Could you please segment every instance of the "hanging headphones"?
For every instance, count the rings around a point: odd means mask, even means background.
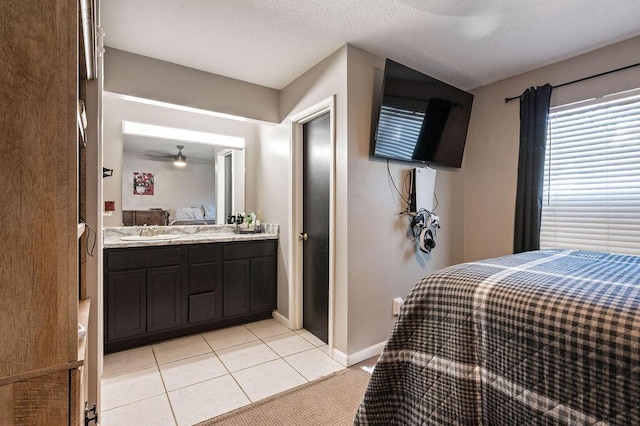
[[[411,222],[410,226],[412,230],[412,233],[414,238],[418,238],[420,232],[427,222],[427,217],[425,217],[425,213],[424,212],[420,212],[413,216]]]
[[[418,213],[413,216],[410,225],[414,240],[418,239],[418,246],[420,250],[426,253],[430,253],[433,248],[435,248],[436,244],[435,240],[437,228],[440,228],[439,222],[440,220],[438,216],[431,212],[425,209],[421,209]]]
[[[422,229],[419,239],[419,244],[420,250],[426,253],[430,253],[432,249],[436,247],[435,236],[435,228],[431,226]]]

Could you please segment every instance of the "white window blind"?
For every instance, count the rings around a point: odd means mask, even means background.
[[[640,93],[636,91],[632,94],[602,99],[585,105],[552,109],[550,113],[546,152],[541,233],[541,248],[569,248],[616,253],[640,255]]]

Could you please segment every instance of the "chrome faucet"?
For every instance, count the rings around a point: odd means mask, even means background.
[[[148,227],[145,225],[140,231],[140,236],[154,236],[158,235],[158,230],[156,227],[152,226]]]

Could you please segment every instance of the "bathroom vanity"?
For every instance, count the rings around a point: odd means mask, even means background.
[[[277,233],[233,234],[233,227],[223,226],[158,227],[159,235],[139,236],[141,227],[106,228],[104,259],[104,348],[107,353],[202,331],[269,318],[276,307],[277,271]]]

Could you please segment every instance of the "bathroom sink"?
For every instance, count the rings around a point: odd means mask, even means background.
[[[180,238],[180,235],[170,234],[160,234],[162,235],[146,236],[138,236],[140,235],[118,237],[121,241],[155,241],[168,240],[172,240]]]

